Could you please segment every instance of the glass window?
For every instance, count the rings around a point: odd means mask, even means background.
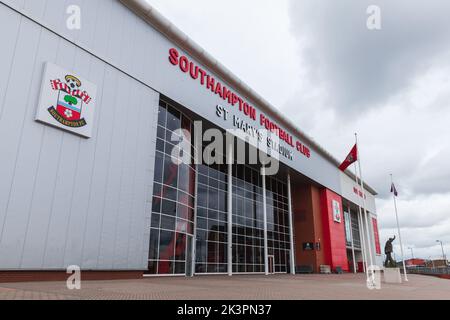
[[[198,239],[196,243],[196,260],[197,262],[206,263],[207,261],[207,244],[206,240],[200,240]]]
[[[185,274],[187,251],[187,234],[193,234],[194,205],[197,204],[196,233],[196,257],[195,272],[200,273],[227,272],[227,261],[228,181],[227,177],[228,166],[219,164],[208,166],[198,165],[198,186],[195,185],[195,168],[185,164],[178,164],[172,161],[171,157],[181,137],[174,137],[173,131],[182,128],[188,131],[187,139],[191,142],[192,122],[169,103],[161,102],[158,119],[158,150],[155,162],[155,185],[152,200],[152,210],[156,212],[152,217],[151,222],[152,227],[159,232],[151,233],[149,259],[149,272],[156,274]],[[232,220],[233,240],[233,271],[238,272],[264,272],[264,222],[262,180],[259,166],[233,165],[232,203],[233,213]],[[269,250],[274,256],[274,267],[277,272],[283,272],[287,270],[289,243],[289,226],[287,198],[287,188],[284,177],[266,177],[269,238]],[[196,203],[193,199],[197,190]],[[225,158],[221,153],[220,157]]]
[[[165,138],[165,131],[167,131],[163,128],[165,127],[158,126],[157,131],[157,138],[161,140],[162,142]],[[162,152],[165,150],[161,150]]]
[[[198,228],[206,230],[208,229],[208,220],[203,218],[198,218],[197,221],[197,228]]]
[[[171,230],[175,230],[175,226],[176,220],[174,217],[166,216],[167,215],[162,215],[161,218],[161,229]]]
[[[177,188],[178,183],[177,178],[178,180],[178,166],[175,164],[170,156],[166,155],[164,158],[164,166],[163,183],[166,185],[171,186],[175,188]]]
[[[174,131],[181,128],[181,115],[179,111],[174,108],[170,106],[169,106],[167,114],[167,123],[166,128],[171,131]]]
[[[181,219],[187,220],[191,220],[189,218],[189,208],[186,206],[179,203],[178,205],[177,212],[177,217]]]
[[[206,208],[208,207],[208,189],[207,187],[202,185],[198,185],[197,198],[198,206]]]
[[[175,201],[177,201],[177,189],[171,187],[167,187],[167,186],[163,188],[163,193],[164,191],[163,197],[170,200]]]
[[[186,192],[189,192],[191,183],[191,173],[190,168],[189,166],[185,164],[181,164],[179,167],[179,175],[178,188]]]
[[[177,208],[177,202],[164,199],[162,201],[162,208],[161,213],[166,214],[164,215],[176,216]]]
[[[173,132],[183,126],[188,135],[182,137],[191,141],[190,135],[192,124],[189,118],[184,116],[172,106],[161,100],[158,115],[157,142],[157,148],[155,160],[155,182],[151,199],[152,203],[152,209],[149,256],[148,273],[153,274],[184,274],[188,255],[186,241],[187,234],[193,235],[195,183],[195,169],[184,164],[179,165],[171,159],[171,154],[173,150],[176,154],[175,145],[180,142],[181,136]]]
[[[170,231],[161,230],[160,235],[159,257],[159,260],[171,261],[174,260],[175,246],[175,233]]]
[[[181,219],[176,219],[176,231],[180,233],[183,233],[188,234],[186,233],[192,234],[191,230],[190,232],[189,229],[189,222],[185,220]]]
[[[200,175],[199,174],[198,179],[199,184],[208,185],[208,177],[204,175]]]
[[[158,254],[159,234],[159,229],[151,229],[150,236],[150,244],[149,249],[150,247],[149,254],[149,260],[154,260],[158,259]]]
[[[208,210],[203,208],[197,208],[197,216],[200,218],[207,218],[208,214]]]
[[[166,127],[166,122],[167,112],[165,106],[161,106],[159,107],[158,118],[158,125],[163,126],[161,127]]]
[[[158,138],[156,142],[156,150],[163,153],[165,152],[165,144],[163,140]]]
[[[151,227],[153,228],[157,228],[159,231],[160,225],[160,220],[161,218],[160,214],[154,213],[152,213],[151,220]]]
[[[176,262],[175,265],[175,274],[186,274],[186,263],[184,262]]]
[[[175,258],[175,260],[180,261],[185,261],[186,257],[186,244],[187,238],[186,234],[181,233],[177,233],[176,236]]]
[[[155,169],[154,178],[155,182],[160,182],[162,181],[163,165],[163,156],[160,152],[156,152],[155,165]]]
[[[159,259],[158,266],[158,274],[165,275],[169,275],[174,274],[174,261],[160,260]]]
[[[161,198],[157,197],[153,197],[152,202],[152,212],[159,213],[161,212]]]

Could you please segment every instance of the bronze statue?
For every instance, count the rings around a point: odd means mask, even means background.
[[[386,259],[385,263],[385,267],[389,268],[393,268],[397,267],[397,265],[396,261],[392,258],[393,248],[392,242],[396,239],[395,235],[394,237],[389,239],[386,243],[385,248]]]

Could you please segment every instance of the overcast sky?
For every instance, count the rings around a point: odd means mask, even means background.
[[[382,246],[389,236],[396,234],[393,202],[390,196],[390,173],[394,174],[399,194],[398,205],[407,259],[412,256],[408,247],[413,247],[415,256],[439,258],[442,254],[437,238],[447,244],[446,249],[450,255],[450,20],[450,0],[388,0],[384,1],[348,0],[244,0],[213,1],[207,0],[148,0],[153,6],[297,124],[302,129],[339,159],[344,159],[354,142],[354,133],[359,132],[364,177],[380,194],[377,201]],[[371,5],[377,5],[381,10],[381,30],[368,30],[366,9]]]

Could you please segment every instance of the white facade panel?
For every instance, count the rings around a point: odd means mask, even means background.
[[[92,5],[88,6],[80,1],[70,1],[70,4],[83,4],[83,29],[76,31],[67,30],[65,19],[55,20],[56,16],[68,17],[64,10],[68,7],[52,1],[48,1],[43,17],[42,12],[34,7],[28,11],[22,10],[28,15],[83,47],[159,92],[167,96],[206,119],[225,129],[234,129],[230,120],[227,124],[216,117],[216,106],[221,103],[232,113],[246,120],[256,128],[262,128],[259,122],[260,110],[256,104],[252,105],[258,110],[256,122],[244,117],[242,113],[219,97],[208,90],[197,81],[191,79],[188,74],[182,73],[179,68],[170,64],[168,60],[170,48],[176,47],[183,55],[190,56],[185,52],[176,46],[168,39],[149,25],[117,0],[102,0],[92,1]],[[295,158],[291,160],[280,156],[282,162],[335,192],[340,193],[341,187],[339,174],[335,165],[313,150],[309,159],[283,142],[281,144],[293,152]],[[203,66],[206,71],[231,89],[226,83]],[[16,7],[20,7],[21,1],[8,0]],[[197,65],[201,65],[190,57]]]
[[[362,207],[363,203],[361,184],[357,184],[356,180],[351,179],[349,176],[342,172],[339,172],[340,176],[341,186],[341,191],[340,195],[344,198]],[[376,207],[375,198],[368,190],[364,190],[366,208],[370,213],[376,214]]]
[[[147,203],[151,199],[153,174],[157,113],[159,94],[111,66],[0,3],[0,21],[8,26],[0,29],[0,35],[6,45],[0,54],[0,148],[1,152],[0,185],[0,270],[46,270],[63,269],[70,265],[79,265],[85,270],[145,270],[148,251],[148,229],[150,214]],[[45,62],[50,62],[81,75],[97,85],[97,107],[92,139],[87,139],[34,121]],[[62,16],[58,23],[64,22],[65,1],[7,1],[42,18]],[[118,44],[107,39],[104,45],[105,52],[118,52]],[[92,3],[112,5],[111,1],[99,0]],[[41,2],[40,6],[31,3]]]

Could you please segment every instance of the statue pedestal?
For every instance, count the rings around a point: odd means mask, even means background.
[[[386,283],[401,284],[402,282],[400,268],[384,268],[384,282]]]

